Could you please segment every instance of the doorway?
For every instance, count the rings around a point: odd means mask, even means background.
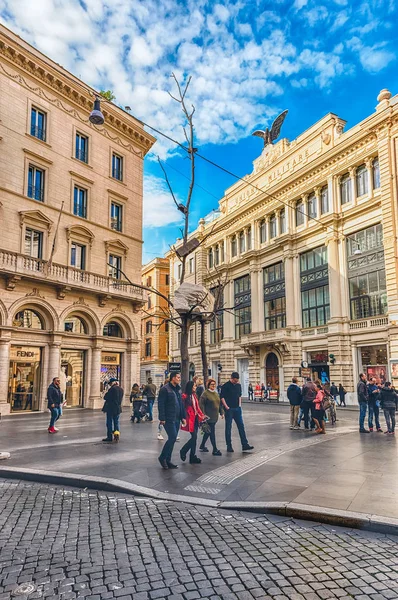
[[[75,350],[67,350],[61,349],[61,371],[60,375],[61,385],[60,385],[67,407],[83,407],[83,396],[85,381],[85,351]]]
[[[8,400],[10,404],[11,412],[32,411],[39,410],[40,383],[41,349],[39,348],[19,346],[11,346],[10,353]]]
[[[280,386],[279,379],[279,362],[278,358],[275,353],[272,352],[267,355],[265,362],[265,377],[266,379],[265,384],[267,389],[279,391]]]

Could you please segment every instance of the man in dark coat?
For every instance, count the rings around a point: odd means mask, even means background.
[[[312,417],[313,405],[313,401],[315,398],[317,393],[317,389],[313,381],[308,377],[305,383],[302,388],[302,406],[304,414],[305,428],[307,431],[310,427],[310,419],[311,421],[311,429],[315,428],[314,427],[314,423]]]
[[[51,416],[50,423],[48,429],[48,433],[55,433],[59,430],[55,426],[55,422],[60,418],[61,414],[61,409],[63,402],[63,395],[60,389],[60,381],[59,377],[55,377],[52,381],[48,388],[47,392],[48,408],[51,412]]]
[[[110,386],[104,397],[104,405],[102,410],[106,415],[107,437],[102,440],[104,442],[112,442],[113,440],[118,441],[120,436],[120,414],[122,411],[122,403],[124,396],[124,390],[119,385],[118,380],[112,377],[109,381]]]
[[[181,389],[180,384],[182,375],[178,372],[171,372],[170,379],[159,391],[158,398],[158,404],[159,422],[163,426],[168,438],[164,445],[160,455],[158,459],[163,469],[174,469],[178,467],[171,462],[172,454],[178,434],[180,423],[184,426],[186,425],[186,415],[184,406],[181,397]]]
[[[287,390],[287,396],[289,400],[290,404],[290,429],[299,429],[298,418],[300,407],[302,400],[302,393],[300,388],[297,383],[297,378],[293,376],[292,381]]]
[[[368,391],[366,375],[363,373],[360,374],[360,379],[357,385],[357,394],[360,411],[359,418],[359,433],[369,433],[369,430],[366,430],[364,425],[368,407],[368,402],[369,398]]]
[[[156,386],[153,382],[152,378],[148,378],[148,382],[143,391],[143,396],[146,396],[147,400],[148,411],[149,417],[149,421],[153,422],[153,406],[155,401],[156,395]]]

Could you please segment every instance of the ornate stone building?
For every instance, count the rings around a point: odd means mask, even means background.
[[[101,407],[104,385],[111,375],[117,375],[126,390],[139,378],[140,334],[140,309],[144,300],[142,290],[126,284],[121,270],[134,282],[141,281],[143,158],[156,139],[146,133],[138,120],[113,104],[104,104],[105,125],[93,126],[88,118],[93,106],[94,91],[0,24],[0,412],[46,409],[46,388],[52,377],[60,375],[68,406]]]
[[[283,396],[292,376],[313,376],[343,384],[349,392],[348,400],[357,402],[354,392],[359,372],[363,371],[382,380],[391,379],[398,385],[397,207],[398,97],[384,90],[379,95],[375,112],[357,125],[345,131],[345,121],[333,114],[327,115],[291,142],[285,139],[266,147],[254,164],[253,171],[229,189],[219,203],[219,211],[202,220],[192,237],[207,238],[189,259],[187,280],[205,284],[210,289],[217,285],[217,279],[224,277],[228,282],[224,290],[224,313],[209,327],[207,345],[212,375],[219,373],[224,381],[232,369],[239,370],[245,392],[249,381],[269,384]],[[192,369],[200,370],[199,340],[193,331],[191,338]],[[171,293],[178,279],[179,260],[171,254]],[[175,360],[178,355],[178,333],[173,331],[171,338],[171,353]]]
[[[150,376],[158,388],[164,380],[168,364],[169,340],[169,323],[164,319],[169,315],[168,304],[165,299],[154,293],[147,292],[147,303],[142,314],[141,331],[141,368],[140,379],[142,384],[146,384]],[[142,285],[154,288],[167,297],[169,293],[169,261],[165,258],[156,258],[142,267]]]

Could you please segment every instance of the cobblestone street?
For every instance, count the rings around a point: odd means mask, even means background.
[[[0,600],[12,598],[22,584],[31,593],[14,597],[30,599],[36,598],[105,600],[111,598],[142,600],[165,598],[172,600],[193,600],[201,598],[229,600],[270,599],[311,600],[333,598],[365,600],[380,600],[398,598],[398,539],[380,534],[367,533],[282,518],[214,510],[102,492],[88,492],[67,488],[2,480],[0,486]]]

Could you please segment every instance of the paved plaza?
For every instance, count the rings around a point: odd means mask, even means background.
[[[90,600],[154,600],[160,598],[171,600],[250,600],[314,600],[336,598],[343,600],[382,600],[398,598],[398,538],[374,533],[367,533],[283,518],[215,510],[177,503],[93,491],[89,492],[68,488],[1,479],[0,484],[0,600],[46,598],[56,600],[83,598]]]
[[[67,410],[59,423],[59,432],[55,435],[47,434],[48,414],[19,415],[1,420],[0,428],[0,450],[11,452],[11,459],[0,462],[0,467],[16,467],[112,478],[158,491],[228,502],[290,502],[398,518],[398,451],[395,437],[375,433],[364,435],[358,434],[357,411],[342,408],[338,412],[339,420],[335,428],[328,426],[327,435],[321,436],[303,431],[290,431],[287,406],[263,404],[244,404],[244,416],[249,440],[255,447],[252,453],[242,454],[235,427],[233,442],[235,454],[226,454],[222,422],[218,422],[217,431],[219,446],[223,453],[221,457],[198,453],[202,460],[200,466],[181,462],[177,451],[189,434],[181,432],[181,441],[177,442],[174,457],[179,467],[176,471],[163,471],[156,460],[163,442],[157,440],[157,423],[130,424],[128,410],[122,414],[121,429],[122,435],[120,444],[105,445],[100,440],[105,435],[104,416],[100,411]]]

